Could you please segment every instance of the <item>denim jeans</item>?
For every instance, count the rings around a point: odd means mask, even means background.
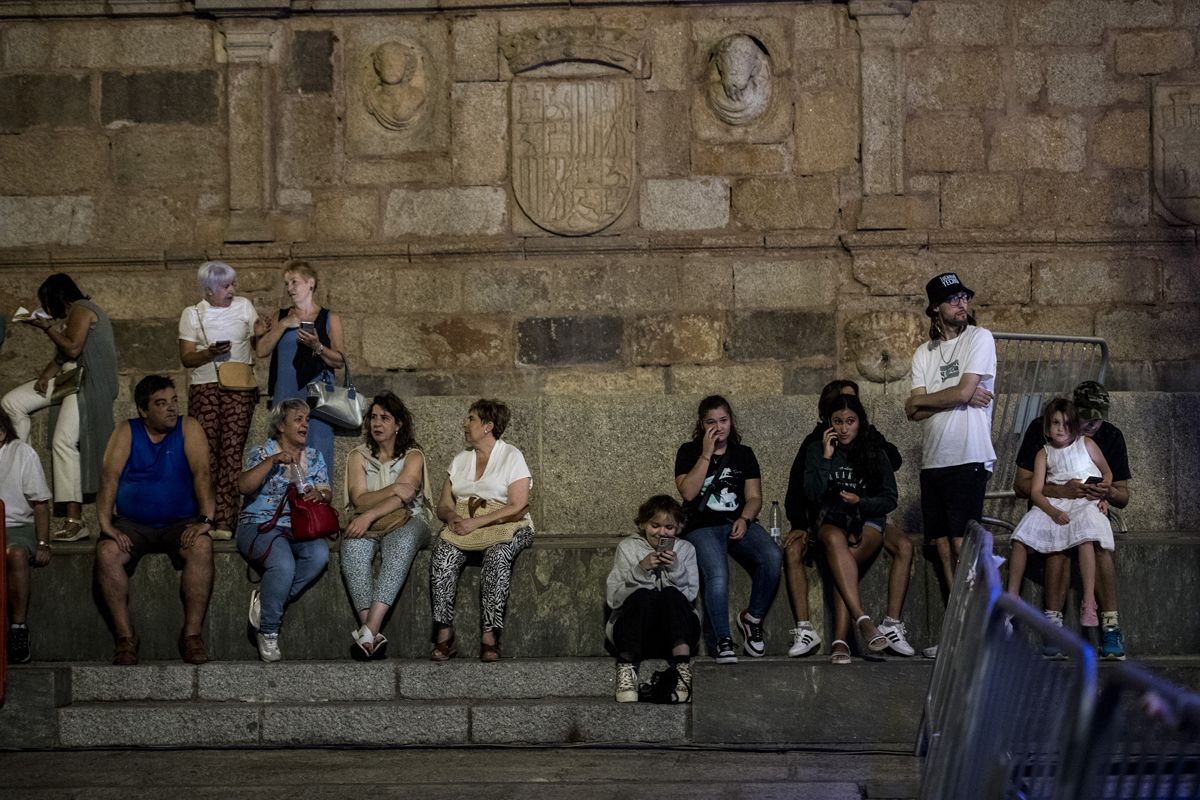
[[[329,549],[327,541],[323,539],[295,542],[284,536],[282,528],[273,528],[259,536],[256,523],[246,523],[238,527],[236,541],[239,553],[261,573],[260,595],[261,611],[259,631],[263,633],[279,633],[285,606],[293,601],[322,574],[328,561]]]
[[[750,523],[742,540],[729,540],[732,522],[716,526],[696,529],[686,534],[685,539],[695,547],[701,579],[704,611],[714,635],[718,638],[731,636],[728,614],[729,565],[726,553],[731,556],[749,572],[752,578],[752,587],[747,610],[754,617],[761,619],[766,615],[779,583],[782,559],[781,550],[765,529],[756,523]]]

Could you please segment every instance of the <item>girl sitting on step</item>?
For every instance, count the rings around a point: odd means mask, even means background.
[[[1077,549],[1082,585],[1081,625],[1093,627],[1099,625],[1095,593],[1096,557],[1092,542],[1106,550],[1114,549],[1112,527],[1100,502],[1087,496],[1075,499],[1047,498],[1043,491],[1046,484],[1062,485],[1074,480],[1109,485],[1112,481],[1112,472],[1100,448],[1088,437],[1081,435],[1078,412],[1073,403],[1065,398],[1055,398],[1046,405],[1042,418],[1046,444],[1035,458],[1030,494],[1033,505],[1018,524],[1012,535],[1013,549],[1007,589],[1011,595],[1019,596],[1027,556],[1024,548],[1015,546],[1018,542],[1044,555]],[[1061,604],[1057,609],[1047,608],[1045,613],[1052,623],[1062,627],[1063,618]]]
[[[700,622],[693,605],[700,586],[695,548],[685,540],[676,538],[684,522],[684,510],[673,497],[656,494],[640,506],[635,521],[639,532],[624,539],[617,547],[612,568],[607,579],[607,602],[612,610],[605,633],[617,652],[616,699],[620,703],[638,701],[637,669],[644,656],[665,652],[678,673],[674,702],[689,702],[692,682],[690,659],[700,638]]]

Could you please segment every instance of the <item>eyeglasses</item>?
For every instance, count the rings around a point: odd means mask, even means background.
[[[970,293],[964,292],[960,292],[946,298],[943,302],[952,305],[965,305],[971,300],[972,296]]]

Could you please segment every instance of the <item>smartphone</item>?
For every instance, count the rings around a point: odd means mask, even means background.
[[[307,332],[311,333],[315,332],[315,322],[301,322],[299,327]]]
[[[656,549],[659,554],[668,551],[673,551],[675,538],[673,537],[664,537],[659,538]]]
[[[1084,483],[1087,484],[1097,484],[1102,482],[1102,477],[1098,476],[1091,476],[1086,479]]]
[[[220,340],[213,343],[215,347],[220,348],[228,348],[231,344],[230,340]]]

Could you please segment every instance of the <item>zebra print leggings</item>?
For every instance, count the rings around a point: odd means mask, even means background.
[[[481,579],[481,606],[482,628],[486,630],[501,630],[504,626],[504,612],[511,585],[512,568],[516,558],[533,541],[534,531],[530,526],[518,530],[510,541],[493,545],[484,551]],[[446,627],[453,624],[458,581],[467,558],[467,553],[450,544],[445,538],[439,538],[431,559],[431,588],[434,622]]]
[[[341,546],[341,564],[343,576],[355,610],[367,610],[375,601],[389,606],[393,605],[404,583],[417,552],[428,543],[430,536],[429,524],[423,515],[412,517],[401,527],[378,539],[369,538],[343,539]],[[377,548],[382,554],[378,575],[372,578],[373,561]]]

